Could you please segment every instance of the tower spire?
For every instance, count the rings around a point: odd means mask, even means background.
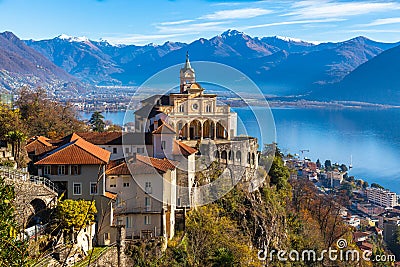
[[[190,69],[191,67],[191,65],[189,59],[189,54],[187,50],[186,55],[186,60],[185,67],[186,69]]]
[[[195,77],[195,72],[193,68],[191,66],[189,58],[189,54],[187,50],[186,55],[186,61],[184,66],[180,70],[180,91],[181,93],[185,92],[190,85],[196,82]]]

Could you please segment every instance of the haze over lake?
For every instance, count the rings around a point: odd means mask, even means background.
[[[315,161],[319,158],[322,163],[328,158],[332,161],[349,165],[351,156],[353,160],[353,169],[348,173],[371,183],[376,182],[393,191],[400,193],[400,170],[399,166],[400,152],[400,109],[293,109],[273,108],[272,112],[274,117],[278,143],[283,153],[301,154],[300,156],[307,157]],[[246,127],[248,134],[260,138],[260,133],[253,115],[249,108],[234,108]],[[125,111],[104,113],[105,119],[113,121],[113,123],[121,125],[124,119]],[[87,113],[81,113],[83,119],[89,119],[91,114]],[[238,134],[243,133],[243,128],[239,125]],[[310,150],[302,154],[299,150]],[[262,107],[254,107],[255,110]]]

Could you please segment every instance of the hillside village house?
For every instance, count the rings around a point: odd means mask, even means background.
[[[159,159],[146,157],[139,155],[135,155],[127,160],[121,160],[112,162],[106,172],[108,177],[107,190],[117,194],[117,199],[114,214],[118,225],[125,225],[127,238],[136,238],[160,236],[169,237],[173,237],[175,228],[176,172],[176,168],[174,164],[166,159]]]
[[[38,168],[38,175],[45,176],[54,182],[63,192],[65,198],[72,199],[77,199],[94,200],[98,211],[96,221],[97,221],[98,241],[101,244],[106,244],[109,240],[109,228],[112,224],[112,202],[116,199],[116,195],[105,190],[106,177],[105,176],[106,167],[109,162],[110,152],[88,142],[76,134],[72,134],[69,138],[68,142],[47,153],[43,158],[35,163]]]

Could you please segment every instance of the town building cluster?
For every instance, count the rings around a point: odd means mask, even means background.
[[[376,240],[380,238],[384,240],[389,247],[395,247],[396,231],[400,225],[400,211],[399,196],[394,192],[378,187],[362,187],[352,189],[350,200],[351,206],[341,208],[341,215],[345,223],[355,229],[353,233],[353,240],[358,246],[363,251],[367,250],[372,251],[373,245]],[[285,164],[293,170],[291,174],[291,179],[307,179],[314,182],[315,186],[323,193],[330,194],[334,194],[338,191],[343,190],[345,184],[352,180],[348,176],[347,170],[342,170],[338,164],[330,168],[323,167],[319,162],[313,162],[308,159],[302,159],[290,156],[285,158]]]

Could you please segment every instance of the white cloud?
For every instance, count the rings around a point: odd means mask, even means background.
[[[286,21],[270,23],[263,24],[253,25],[242,27],[241,26],[241,30],[251,29],[268,27],[279,26],[288,25],[305,24],[324,23],[342,21],[346,20],[344,19],[337,19],[331,18],[329,19],[324,19],[306,20],[302,20]]]
[[[359,26],[378,26],[391,24],[395,24],[400,23],[400,17],[392,17],[394,18],[389,18],[379,19],[375,20],[370,23],[362,25]]]
[[[167,22],[162,22],[158,24],[161,25],[166,26],[169,25],[177,25],[189,23],[195,21],[191,19],[188,19],[186,20],[173,21]]]
[[[200,17],[200,19],[215,20],[237,19],[245,19],[273,13],[271,12],[273,11],[261,8],[243,8],[241,9],[224,10],[213,12],[215,13],[208,14]]]
[[[366,14],[379,12],[392,11],[400,8],[400,4],[395,2],[374,2],[360,1],[342,2],[326,0],[317,1],[315,0],[308,0],[304,1],[300,1],[295,3],[291,5],[291,11],[282,16],[295,16],[298,18],[310,18],[314,19],[323,18],[332,18],[353,16]]]
[[[400,33],[400,30],[388,29],[355,29],[357,30],[352,30],[346,32],[355,33]]]
[[[227,21],[220,21],[216,22],[212,22],[196,23],[185,25],[177,26],[173,25],[169,26],[162,26],[160,25],[156,26],[159,32],[164,34],[171,33],[185,33],[202,32],[217,31],[221,31],[225,29],[227,27],[222,27],[221,25],[228,23],[230,22]]]
[[[154,34],[150,35],[140,34],[131,34],[133,35],[129,35],[110,37],[104,37],[104,39],[113,44],[134,44],[139,45],[148,44],[155,41],[166,40],[164,39],[172,38],[185,35],[186,34]]]

